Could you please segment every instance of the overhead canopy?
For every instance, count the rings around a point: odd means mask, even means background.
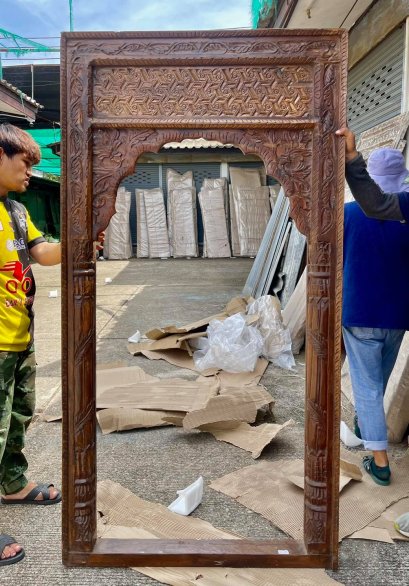
[[[49,175],[53,175],[56,176],[56,181],[60,177],[61,171],[60,157],[55,154],[50,146],[56,142],[60,142],[61,136],[61,130],[58,128],[52,128],[50,129],[28,129],[27,132],[29,132],[33,138],[39,145],[41,149],[41,160],[39,164],[34,167],[34,175],[46,178],[50,178]]]
[[[49,128],[51,122],[59,123],[60,119],[60,68],[59,64],[36,64],[32,65],[19,65],[3,67],[3,78],[27,94],[31,95],[45,107],[41,111],[41,115],[37,116],[36,125],[37,128]]]
[[[24,93],[16,87],[4,80],[0,79],[0,113],[13,116],[20,116],[31,122],[35,120],[38,109],[43,107],[39,103]]]

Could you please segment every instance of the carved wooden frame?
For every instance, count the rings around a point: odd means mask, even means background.
[[[343,144],[333,133],[345,123],[347,40],[345,30],[242,30],[238,31],[135,33],[64,33],[62,38],[63,284],[63,560],[66,565],[111,566],[189,566],[336,567],[338,556],[338,511],[340,384],[340,339],[344,162]],[[117,188],[123,177],[133,172],[137,158],[146,151],[157,152],[164,143],[199,137],[237,145],[244,153],[256,154],[263,160],[268,173],[279,180],[290,200],[291,214],[308,241],[305,432],[305,478],[304,541],[197,540],[101,540],[96,538],[95,296],[96,287],[93,239],[106,226],[113,212]]]

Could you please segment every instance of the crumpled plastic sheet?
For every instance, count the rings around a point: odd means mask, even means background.
[[[281,307],[278,299],[270,295],[265,295],[250,303],[247,309],[248,315],[259,315],[256,325],[263,339],[263,347],[262,352],[263,356],[275,365],[284,369],[292,370],[295,366],[295,361],[291,349],[292,343],[289,329],[284,326],[281,314]]]
[[[242,372],[252,372],[255,368],[257,360],[263,349],[263,340],[261,334],[255,327],[247,325],[246,320],[243,314],[237,313],[223,321],[217,320],[212,320],[207,329],[207,340],[202,340],[201,345],[203,348],[194,352],[193,357],[196,366],[198,370],[205,370],[209,368],[219,368],[227,372],[237,373]]]

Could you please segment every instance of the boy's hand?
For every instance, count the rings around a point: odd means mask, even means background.
[[[101,249],[102,251],[105,239],[105,231],[103,231],[98,234],[98,237],[96,245],[96,250],[100,251]]]
[[[354,158],[358,156],[358,152],[356,149],[355,136],[353,132],[348,128],[344,127],[336,131],[335,134],[338,136],[343,136],[345,139],[345,155],[346,161],[350,161],[354,159]]]

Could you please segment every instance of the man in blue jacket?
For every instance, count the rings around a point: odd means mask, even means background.
[[[368,218],[375,218],[379,220],[395,220],[399,222],[382,222],[383,226],[400,226],[405,229],[409,220],[409,193],[407,189],[408,174],[403,171],[396,176],[395,184],[388,181],[382,182],[372,168],[371,173],[376,182],[372,179],[368,173],[365,162],[356,148],[354,134],[347,128],[342,128],[335,133],[345,138],[346,178],[352,193],[361,208]],[[407,329],[406,321],[409,304],[407,297],[408,288],[405,284],[406,306],[400,294],[395,298],[396,287],[403,285],[397,281],[405,280],[409,265],[407,256],[403,252],[407,244],[403,243],[403,249],[396,249],[392,240],[385,250],[386,255],[390,244],[390,256],[398,255],[398,263],[390,259],[391,264],[385,267],[384,261],[386,257],[381,259],[381,267],[388,269],[386,281],[389,285],[388,297],[384,301],[388,320],[393,318],[390,306],[394,305],[396,300],[400,313],[400,318],[396,313],[395,317],[398,321],[392,323]],[[385,464],[387,460],[386,451],[382,451],[382,458],[377,457],[374,451],[374,460],[367,469],[374,478],[374,471],[382,480],[390,478],[390,472]],[[409,537],[409,513],[405,513],[398,518],[395,523],[395,528],[404,535]],[[378,278],[377,287],[381,284],[386,273],[381,273]],[[403,233],[395,232],[394,237],[401,237],[404,243]],[[349,212],[346,212],[346,230],[349,230],[347,225]],[[348,284],[344,283],[344,294]],[[348,312],[345,319],[349,321]],[[365,431],[361,434],[365,437]]]

